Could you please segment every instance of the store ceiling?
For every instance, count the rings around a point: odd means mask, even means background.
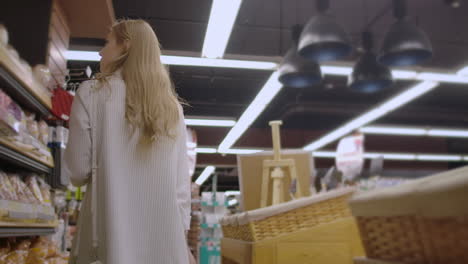
[[[255,145],[260,132],[268,134],[268,120],[283,119],[285,130],[298,131],[295,139],[283,138],[283,147],[300,147],[327,132],[411,86],[413,82],[399,81],[387,90],[374,94],[359,94],[346,89],[347,79],[343,77],[326,77],[320,85],[303,89],[284,88],[235,146],[240,147],[271,147]],[[268,71],[171,66],[170,70],[178,92],[191,106],[186,108],[186,115],[231,117],[237,120],[270,76]],[[244,0],[226,50],[226,54],[253,56],[264,56],[277,61],[288,50],[290,43],[291,27],[295,24],[304,24],[315,13],[314,0]],[[183,0],[113,0],[116,18],[144,18],[154,27],[165,51],[201,53],[212,0],[187,1]],[[410,0],[408,4],[408,12],[430,37],[434,50],[434,58],[421,67],[453,72],[468,64],[468,4],[464,3],[457,9],[450,8],[441,0]],[[443,84],[433,91],[380,119],[375,123],[425,126],[468,127],[468,86]],[[330,11],[352,37],[356,47],[359,43],[359,38],[364,25],[385,8],[389,10],[372,27],[378,46],[393,20],[389,0],[330,0]],[[215,146],[219,144],[228,130],[214,128],[199,131],[199,144]],[[428,152],[425,146],[433,144],[439,146],[436,151],[443,153],[454,151],[449,143],[441,147],[430,139],[425,139],[425,144],[413,145],[412,152]],[[100,41],[74,39],[71,44],[85,44],[94,45]],[[375,142],[389,137],[368,136],[375,139],[368,142]],[[211,157],[200,155],[203,162],[210,163]],[[367,149],[383,148],[377,145],[366,145]],[[358,55],[355,51],[348,61],[353,61]],[[221,159],[220,163],[230,163],[232,159]],[[390,140],[395,147],[399,140]]]

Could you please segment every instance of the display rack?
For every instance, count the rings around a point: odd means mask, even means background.
[[[36,172],[49,174],[52,172],[53,164],[42,161],[38,158],[34,157],[32,154],[24,152],[17,148],[12,144],[7,141],[0,138],[0,159],[28,169]]]
[[[0,237],[9,237],[16,236],[14,237],[24,236],[42,236],[54,234],[56,226],[55,224],[42,224],[38,223],[26,224],[20,223],[4,222],[0,222]]]
[[[25,77],[27,76],[12,58],[8,54],[6,48],[0,45],[0,83],[2,84],[2,88],[11,96],[24,105],[45,117],[52,116],[52,105],[50,97],[43,91],[45,89],[41,87],[30,78]]]
[[[4,45],[0,45],[0,88],[25,109],[39,115],[42,119],[46,120],[53,116],[51,99],[46,88],[36,81],[31,72],[27,72],[17,59],[14,58]],[[2,164],[7,163],[37,173],[51,175],[54,167],[53,157],[39,153],[35,147],[30,148],[17,143],[6,137],[0,137],[0,161]],[[49,219],[46,221],[41,220],[43,211],[36,209],[37,205],[25,204],[30,207],[26,213],[22,211],[21,206],[17,209],[21,211],[19,215],[27,215],[24,220],[17,219],[17,220],[3,218],[0,222],[0,237],[16,237],[45,236],[55,234],[58,220]],[[9,210],[8,206],[3,203],[1,207],[2,217],[5,212]],[[35,218],[28,214],[38,214]]]

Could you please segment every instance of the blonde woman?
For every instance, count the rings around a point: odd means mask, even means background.
[[[125,20],[116,23],[111,29],[105,46],[101,51],[101,72],[96,81],[88,81],[81,85],[74,100],[70,122],[70,135],[65,157],[65,171],[69,173],[73,184],[79,186],[92,182],[88,187],[79,222],[79,226],[72,255],[72,263],[89,264],[94,262],[106,264],[188,264],[191,257],[185,239],[184,231],[190,228],[190,179],[188,172],[185,125],[181,106],[175,93],[167,70],[161,62],[161,53],[157,37],[149,24],[141,20]]]

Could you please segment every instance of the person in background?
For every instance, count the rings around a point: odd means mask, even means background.
[[[79,88],[73,103],[70,121],[70,133],[68,145],[64,158],[64,169],[70,176],[73,184],[80,186],[91,182],[95,189],[86,193],[72,253],[71,263],[86,264],[94,263],[113,264],[180,264],[195,263],[186,243],[184,232],[190,228],[190,182],[186,142],[186,129],[182,108],[173,86],[167,69],[161,62],[161,52],[158,39],[150,25],[143,20],[122,20],[113,25],[108,35],[106,45],[101,51],[100,73],[95,80],[84,82]]]

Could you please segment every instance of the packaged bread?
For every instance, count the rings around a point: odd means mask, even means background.
[[[26,113],[26,118],[27,130],[29,134],[30,135],[37,139],[39,139],[39,132],[38,123],[35,119],[36,117],[34,113]]]
[[[42,177],[38,177],[37,180],[39,184],[40,190],[41,188],[41,192],[44,202],[44,204],[51,204],[51,197],[50,192],[51,188],[50,185],[48,185]]]
[[[33,175],[31,175],[26,178],[26,183],[29,189],[32,193],[36,199],[38,201],[42,204],[44,203],[44,199],[43,199],[41,190],[39,184],[37,180],[37,176]]]
[[[5,173],[0,171],[0,199],[7,200],[15,201],[19,199],[18,198],[15,190],[9,179],[9,176]]]
[[[47,146],[49,139],[49,131],[47,123],[44,121],[42,120],[38,123],[39,127],[39,139],[43,144]]]
[[[0,45],[6,46],[8,44],[9,40],[9,36],[7,28],[2,24],[0,24]]]
[[[22,250],[16,250],[11,252],[5,257],[4,262],[4,264],[21,264],[25,263],[26,260],[28,255],[28,251]]]
[[[32,243],[30,239],[20,239],[22,240],[18,240],[16,244],[15,244],[13,249],[17,251],[27,251],[29,250]]]
[[[18,197],[18,201],[24,202],[27,203],[38,203],[38,202],[32,193],[27,186],[21,179],[18,175],[14,174],[10,176],[10,181]]]

